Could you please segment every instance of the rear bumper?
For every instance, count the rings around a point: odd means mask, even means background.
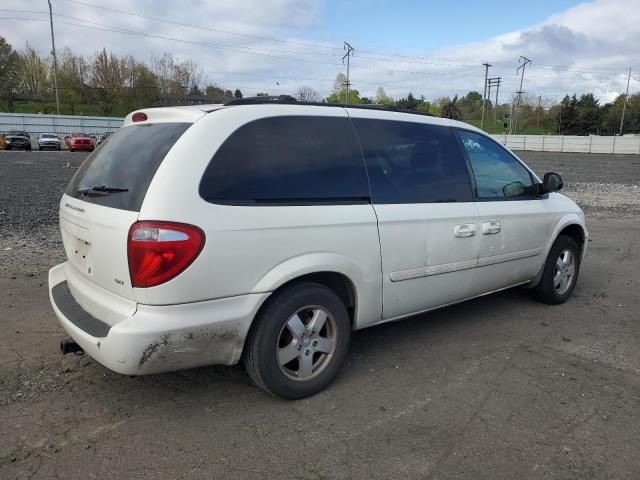
[[[208,301],[176,305],[154,306],[138,304],[135,313],[111,326],[90,315],[77,304],[64,284],[67,280],[63,263],[51,269],[49,273],[49,293],[53,309],[66,333],[89,355],[106,367],[121,374],[132,375],[150,374],[216,364],[232,365],[239,361],[249,327],[259,308],[269,294],[253,294]]]

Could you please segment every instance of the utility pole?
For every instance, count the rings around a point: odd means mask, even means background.
[[[481,125],[481,129],[483,129],[485,108],[486,102],[487,92],[488,70],[492,65],[487,62],[486,62],[481,65],[485,66],[484,91],[483,89],[483,93],[482,110]]]
[[[345,41],[343,50],[347,50],[347,52],[342,58],[343,66],[345,58],[348,60],[346,64],[347,68],[347,74],[345,98],[345,104],[349,103],[348,98],[349,100],[349,86],[350,88],[349,72],[350,56],[354,53],[354,49],[349,43]]]
[[[537,118],[536,127],[539,127],[539,123],[541,106],[541,96],[538,96],[538,103],[537,114]]]
[[[491,91],[492,87],[495,86],[499,88],[499,85],[501,81],[501,77],[493,77],[487,79],[487,99],[488,97],[490,103]],[[495,125],[496,115],[494,111],[494,113],[494,128],[495,130]],[[497,106],[497,93],[496,95],[496,108]]]
[[[527,64],[531,64],[531,60],[524,56],[520,56],[518,62],[522,64],[516,69],[518,73],[522,68],[520,86],[519,91],[515,92],[518,94],[514,116],[514,120],[513,124],[514,132],[515,134],[517,132],[517,128],[518,112],[521,100],[522,92],[523,94],[522,88],[525,70]]]
[[[54,84],[56,104],[56,109],[58,116],[60,113],[60,109],[59,96],[57,82],[57,60],[55,47],[54,32],[52,16],[52,9],[51,0],[47,0],[49,9],[50,17],[51,40],[52,42],[52,51],[54,66]]]
[[[517,130],[518,110],[520,102],[521,96],[524,92],[525,91],[519,90],[515,92],[517,95],[517,99],[516,104],[513,110],[513,119],[512,126],[513,130],[512,134],[517,134]]]
[[[628,101],[629,85],[631,72],[631,68],[630,66],[628,74],[626,90],[621,119],[619,135],[622,136],[623,134],[623,127],[625,114],[626,106]]]
[[[496,131],[495,130],[497,123],[498,105],[499,105],[498,101],[499,97],[499,89],[502,79],[502,77],[495,77],[489,79],[489,88],[493,85],[497,86],[496,87],[496,93],[494,109],[494,126],[493,130]]]

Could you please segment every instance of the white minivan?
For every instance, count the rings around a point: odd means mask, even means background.
[[[273,394],[290,400],[314,394],[331,382],[346,358],[351,331],[399,319],[514,286],[527,285],[540,300],[554,305],[566,301],[575,287],[588,236],[582,211],[573,201],[556,192],[563,186],[559,174],[547,173],[542,181],[509,150],[467,123],[379,107],[299,104],[289,97],[261,97],[216,105],[148,109],[128,115],[123,126],[83,161],[60,202],[60,225],[67,261],[49,272],[50,297],[54,311],[70,339],[62,341],[62,352],[83,351],[108,368],[126,375],[148,374],[213,364],[232,365],[242,360],[255,384]]]

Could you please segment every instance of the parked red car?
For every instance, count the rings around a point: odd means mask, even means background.
[[[95,143],[94,139],[89,136],[85,134],[72,134],[67,143],[70,151],[73,152],[77,150],[93,151],[95,148]]]

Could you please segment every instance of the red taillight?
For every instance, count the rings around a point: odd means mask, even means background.
[[[147,119],[147,115],[143,112],[137,112],[132,115],[132,121],[135,122],[146,121]]]
[[[185,270],[195,259],[203,248],[205,241],[204,232],[195,226],[168,222],[152,222],[144,221],[133,224],[129,231],[128,244],[128,260],[132,286],[142,288],[158,285],[174,278]]]

